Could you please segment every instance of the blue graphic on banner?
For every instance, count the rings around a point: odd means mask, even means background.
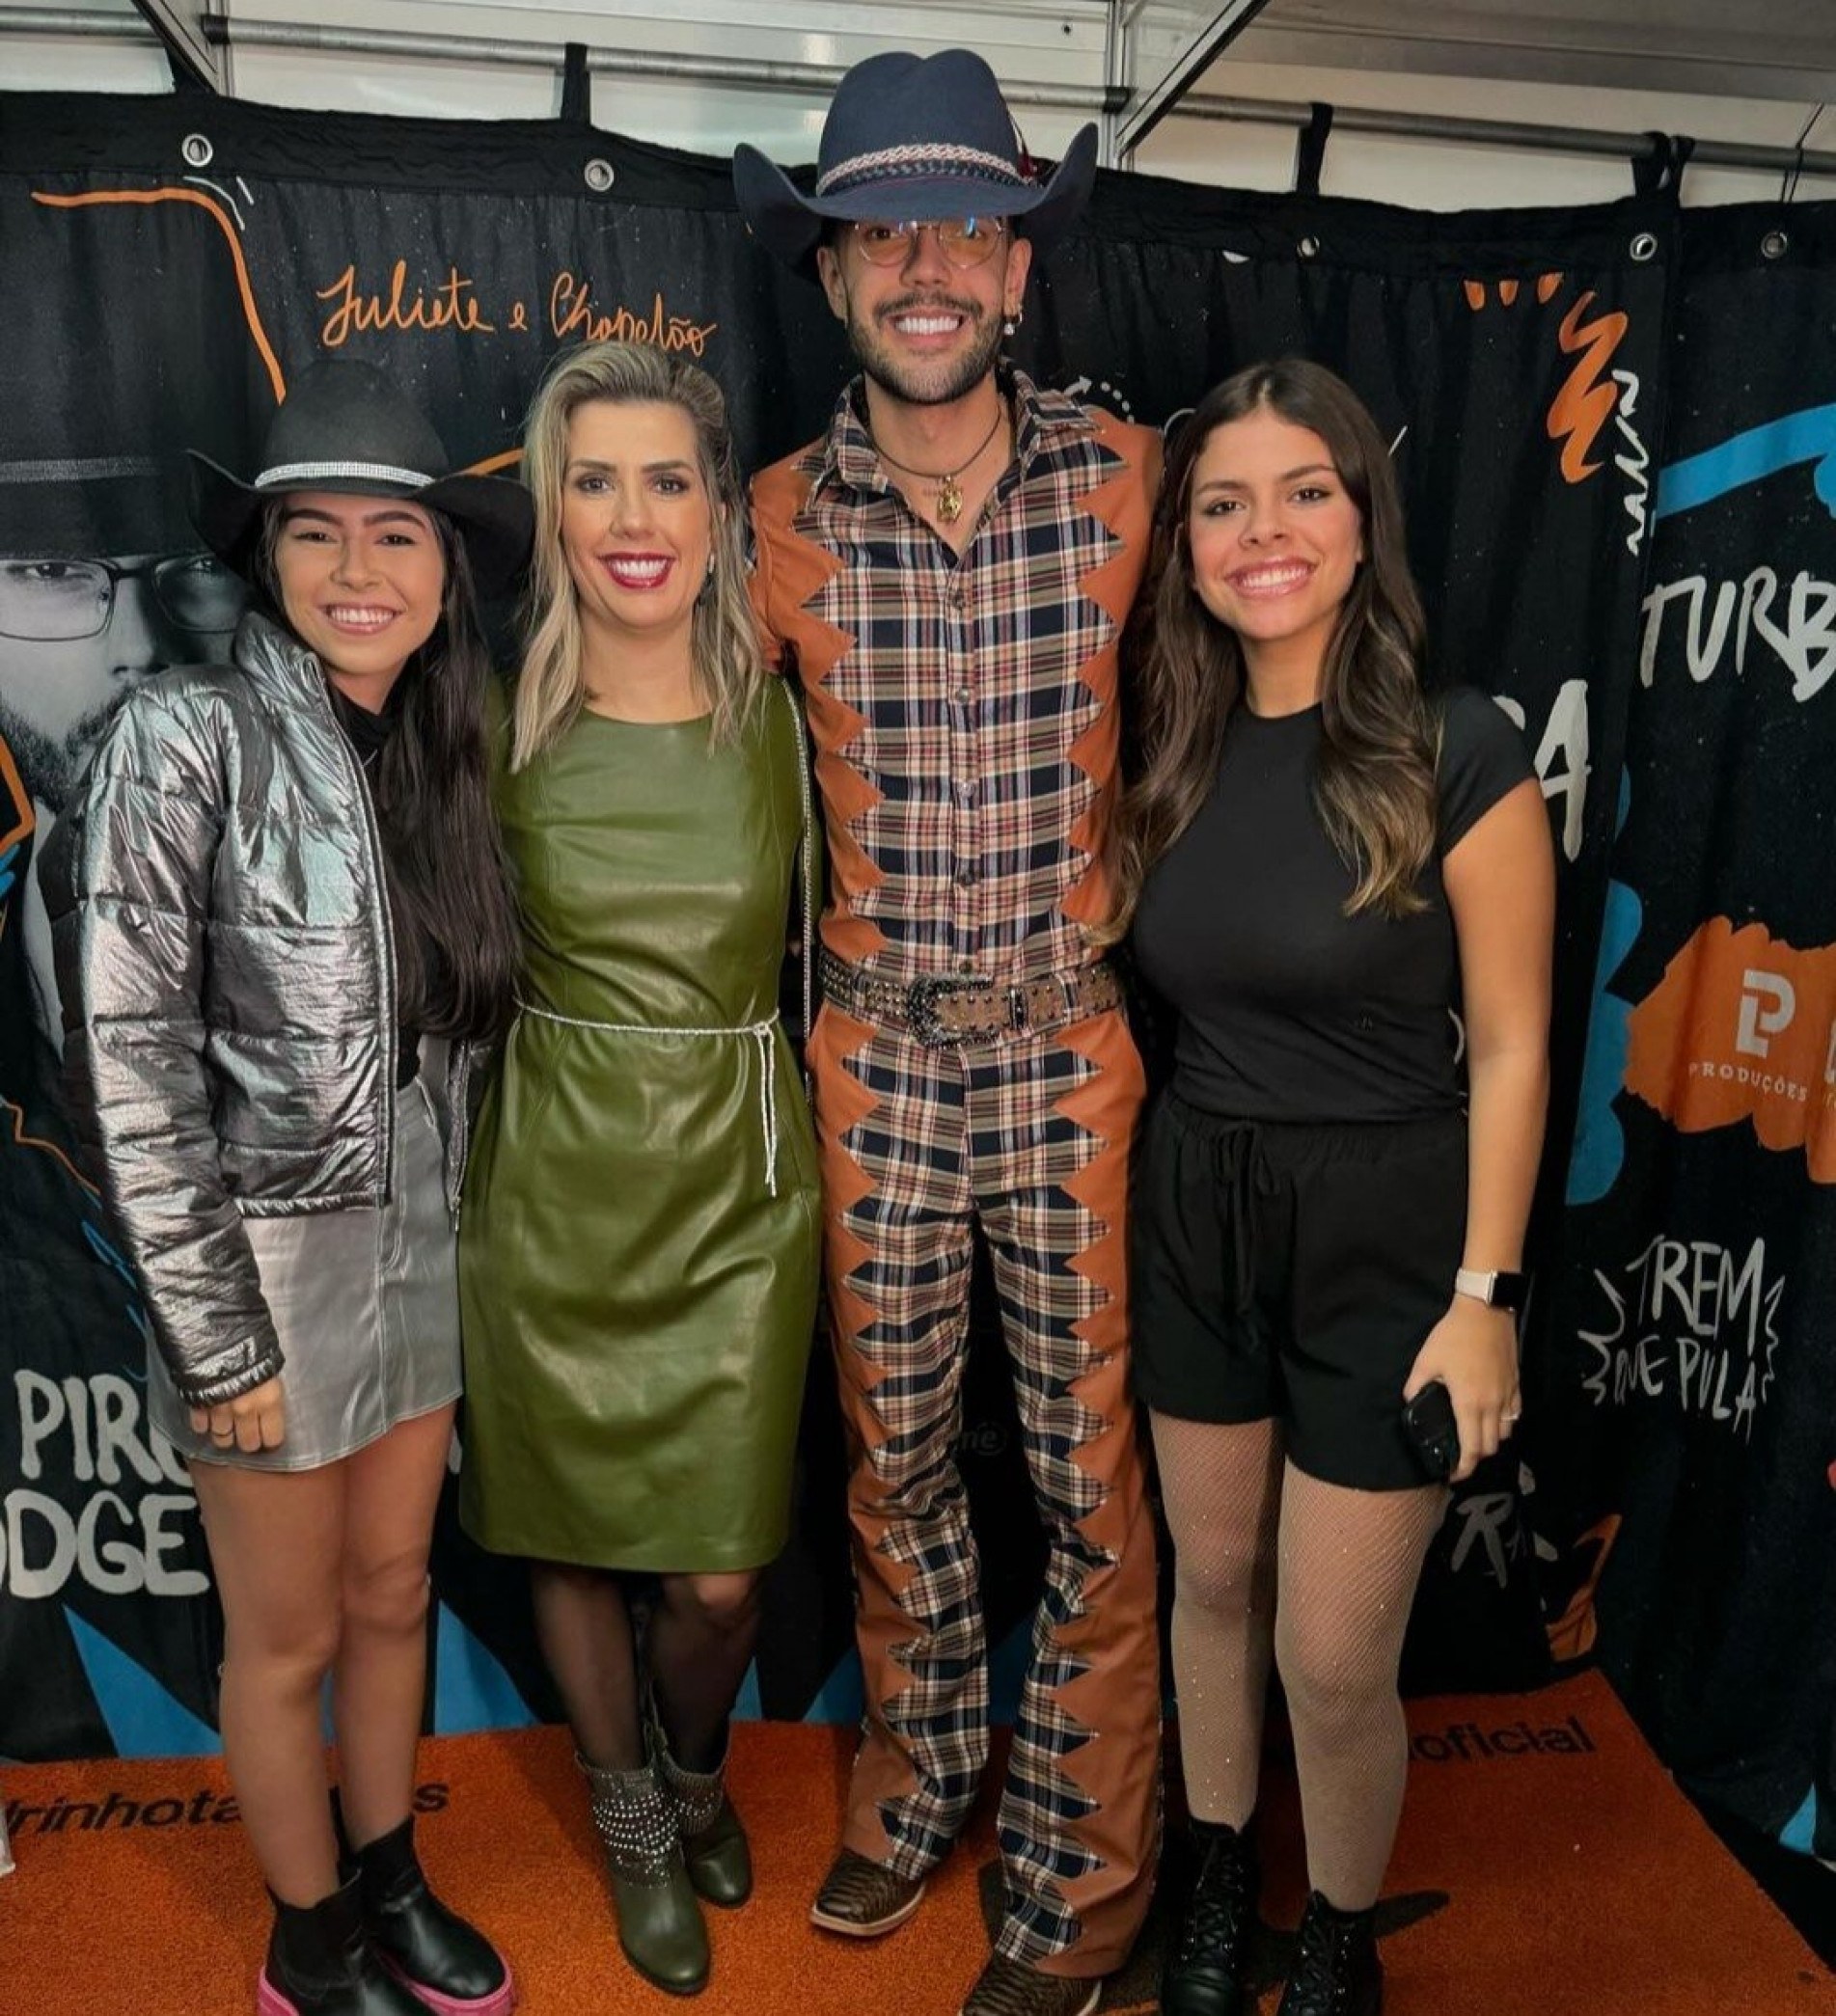
[[[498,1659],[472,1634],[444,1602],[438,1609],[433,1728],[436,1733],[449,1734],[497,1728],[522,1728],[536,1720]]]
[[[1631,1003],[1609,992],[1609,984],[1639,934],[1643,918],[1642,901],[1630,887],[1615,880],[1607,885],[1591,1001],[1575,1137],[1565,1197],[1570,1206],[1596,1203],[1610,1191],[1624,1162],[1625,1134],[1613,1103],[1624,1082],[1629,1050]],[[1630,776],[1621,773],[1615,832],[1623,831],[1630,805]]]
[[[222,1747],[217,1732],[190,1712],[135,1661],[67,1607],[65,1617],[116,1753],[126,1758],[217,1754]]]
[[[1779,1837],[1782,1845],[1806,1855],[1814,1853],[1814,1839],[1817,1812],[1817,1794],[1814,1786],[1807,1794],[1801,1807],[1781,1831]]]
[[[1836,516],[1836,402],[1802,410],[1740,433],[1713,448],[1667,466],[1660,474],[1655,514],[1657,520],[1694,508],[1799,463],[1814,462],[1813,481],[1817,496]]]
[[[0,856],[0,902],[6,898],[13,886],[15,880],[22,843],[15,843]]]
[[[803,1718],[808,1723],[854,1724],[859,1722],[864,1710],[864,1689],[858,1652],[851,1647],[842,1656],[817,1692]]]

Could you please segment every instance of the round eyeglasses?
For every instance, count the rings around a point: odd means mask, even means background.
[[[112,619],[119,582],[149,579],[157,607],[169,623],[190,632],[226,633],[234,629],[246,598],[246,586],[232,570],[206,552],[122,561],[98,558],[77,559],[0,556],[0,635],[14,640],[49,642],[77,640],[100,635]]]
[[[1006,232],[1003,220],[969,216],[922,223],[863,220],[853,222],[852,231],[863,257],[876,266],[902,266],[916,250],[922,231],[933,231],[945,260],[960,270],[986,264]]]

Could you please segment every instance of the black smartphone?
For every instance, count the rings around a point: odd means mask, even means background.
[[[1461,1451],[1459,1430],[1449,1392],[1444,1382],[1436,1379],[1424,1386],[1402,1408],[1402,1427],[1419,1464],[1430,1478],[1445,1483],[1459,1463]]]

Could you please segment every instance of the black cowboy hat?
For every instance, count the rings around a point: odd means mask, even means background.
[[[525,485],[501,477],[442,473],[449,457],[434,426],[405,394],[379,368],[354,360],[326,359],[300,373],[269,425],[254,478],[246,484],[198,450],[189,450],[192,522],[208,546],[235,570],[248,578],[262,504],[270,498],[307,490],[406,499],[448,517],[463,541],[481,586],[507,586],[527,560],[534,533],[533,502]]]
[[[1044,250],[1063,235],[1085,204],[1094,180],[1097,128],[1088,123],[1076,135],[1048,182],[1032,180],[1023,160],[1019,136],[993,71],[983,58],[967,49],[945,49],[924,59],[906,51],[887,51],[862,61],[841,77],[823,126],[814,193],[807,198],[758,149],[743,144],[734,150],[732,169],[737,202],[754,234],[781,261],[809,277],[825,219],[926,222],[960,216],[1025,218],[1027,236]]]

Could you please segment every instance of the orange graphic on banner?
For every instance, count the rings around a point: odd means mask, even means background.
[[[1762,1144],[1778,1151],[1804,1148],[1812,1180],[1836,1184],[1836,944],[1804,950],[1773,939],[1765,926],[1716,917],[1702,925],[1670,963],[1657,990],[1631,1012],[1626,1086],[1684,1132],[1698,1132],[1750,1121]]]
[[[1487,308],[1490,296],[1488,283],[1469,279],[1461,283],[1468,306],[1475,313]],[[1546,305],[1562,286],[1564,276],[1560,272],[1545,272],[1537,277],[1535,285],[1537,302]],[[1515,305],[1521,289],[1521,283],[1516,278],[1504,278],[1495,283],[1498,303],[1506,309]]]
[[[1600,432],[1616,412],[1620,390],[1609,374],[1611,361],[1630,323],[1625,312],[1612,311],[1590,321],[1582,320],[1596,297],[1590,289],[1565,313],[1559,326],[1558,341],[1565,354],[1582,353],[1552,403],[1546,423],[1550,440],[1562,440],[1561,466],[1564,478],[1576,485],[1597,472],[1602,463],[1588,459]]]
[[[27,792],[12,752],[4,738],[0,736],[0,855],[5,854],[34,831],[36,818],[32,800]]]
[[[215,220],[228,242],[246,325],[265,367],[277,403],[285,400],[286,385],[280,363],[266,335],[256,300],[244,254],[233,224],[220,204],[195,190],[165,187],[145,191],[108,191],[68,196],[33,191],[33,201],[46,206],[68,208],[119,204],[156,204],[174,202],[202,208]]]

